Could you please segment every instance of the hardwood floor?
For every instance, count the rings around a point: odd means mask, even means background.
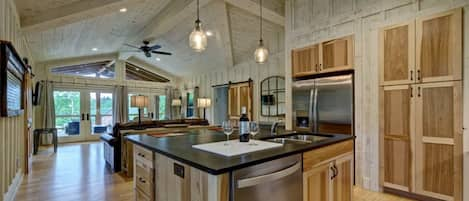
[[[102,144],[98,142],[93,143],[67,144],[59,145],[58,153],[54,155],[52,147],[41,147],[39,152],[33,158],[32,170],[30,174],[25,176],[22,184],[17,194],[16,201],[133,201],[133,185],[132,178],[127,178],[119,174],[110,172],[106,169],[102,151]],[[401,198],[392,195],[369,191],[359,188],[354,188],[354,201],[408,201],[408,199]]]
[[[59,145],[57,154],[54,154],[52,147],[48,148],[41,147],[40,151],[33,158],[32,170],[30,174],[25,176],[17,194],[17,201],[102,201],[106,200],[113,201],[122,201],[133,200],[133,185],[132,178],[126,178],[118,174],[110,172],[106,169],[102,151],[103,151],[102,143],[95,142],[93,143],[69,144]]]

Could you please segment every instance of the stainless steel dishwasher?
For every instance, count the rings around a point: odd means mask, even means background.
[[[231,200],[234,201],[302,201],[302,164],[301,155],[297,154],[279,159],[237,170],[232,172],[231,185]]]

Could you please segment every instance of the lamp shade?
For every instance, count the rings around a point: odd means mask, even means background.
[[[202,108],[207,108],[211,106],[211,99],[207,98],[198,98],[197,101],[197,107]]]
[[[181,99],[172,99],[171,106],[181,106],[182,104]]]
[[[148,105],[149,100],[147,96],[139,95],[133,95],[135,96],[131,96],[131,107],[135,107],[142,108],[149,106]]]

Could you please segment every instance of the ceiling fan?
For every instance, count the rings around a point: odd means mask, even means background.
[[[145,40],[143,42],[143,45],[139,47],[133,45],[127,44],[123,44],[125,45],[132,48],[138,49],[137,52],[142,52],[146,55],[145,56],[150,58],[151,57],[151,53],[158,54],[167,55],[171,55],[173,54],[169,52],[159,51],[155,51],[161,48],[161,47],[162,46],[158,45],[149,46],[150,42]]]

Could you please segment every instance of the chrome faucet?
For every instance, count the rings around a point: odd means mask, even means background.
[[[271,133],[272,135],[276,135],[277,133],[278,127],[280,123],[284,123],[283,122],[282,120],[279,120],[275,121],[272,125],[271,129]]]

